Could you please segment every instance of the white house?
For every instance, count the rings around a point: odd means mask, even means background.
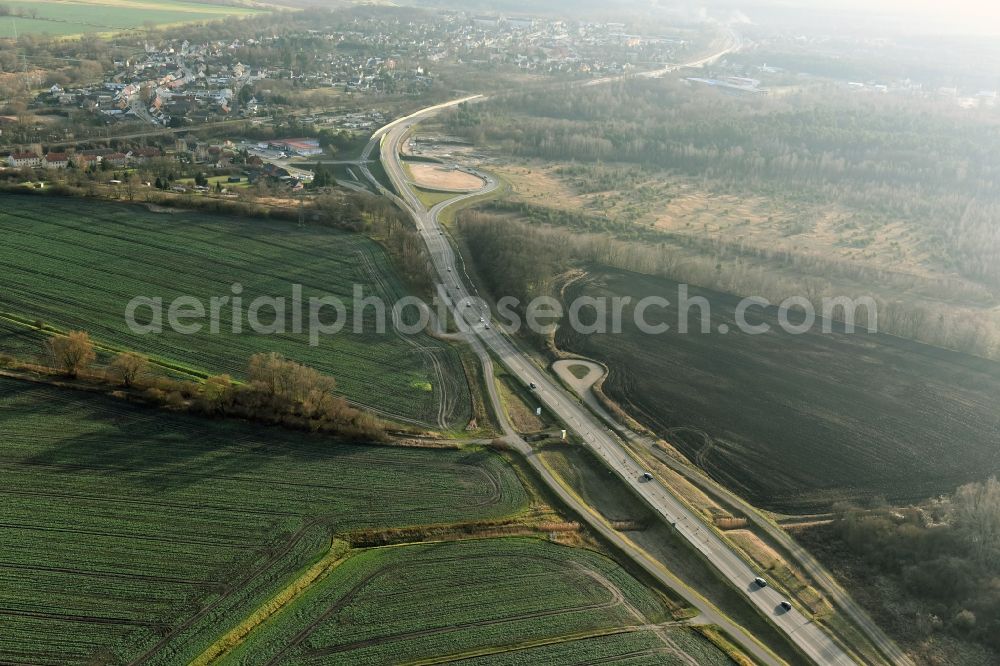
[[[37,167],[41,165],[42,158],[37,154],[29,152],[15,152],[10,155],[7,160],[9,166],[17,168],[33,167]]]
[[[69,161],[68,155],[65,153],[58,153],[48,152],[44,158],[44,167],[51,169],[63,169],[68,167]]]

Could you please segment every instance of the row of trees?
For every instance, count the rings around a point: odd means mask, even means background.
[[[762,246],[722,237],[705,237],[633,225],[616,218],[537,206],[521,202],[498,201],[481,208],[487,212],[512,213],[521,218],[542,224],[568,227],[594,233],[609,232],[618,240],[642,241],[661,250],[661,254],[672,248],[685,253],[705,254],[715,261],[764,265],[788,270],[804,276],[822,277],[832,281],[841,280],[866,285],[877,285],[882,290],[890,289],[920,298],[939,300],[951,300],[981,306],[990,306],[995,298],[988,288],[966,280],[947,275],[925,276],[895,270],[890,266],[844,260],[815,253],[796,252],[787,248]]]
[[[275,352],[256,354],[249,359],[246,384],[236,384],[226,375],[210,377],[192,398],[194,408],[210,415],[234,416],[275,423],[302,429],[330,431],[342,436],[369,441],[382,441],[385,437],[381,422],[372,415],[349,405],[345,399],[335,393],[336,381],[332,378]]]
[[[408,283],[420,290],[430,291],[432,283],[433,267],[425,244],[409,218],[393,204],[384,198],[361,193],[319,195],[315,201],[315,209],[322,222],[345,230],[365,233],[381,244],[388,252],[396,268]]]
[[[582,232],[560,225],[531,223],[508,212],[467,211],[460,216],[460,228],[481,271],[495,295],[513,295],[524,301],[538,295],[551,293],[554,278],[569,268],[594,264],[670,279],[741,296],[761,296],[776,304],[791,296],[807,297],[821,313],[823,297],[871,295],[874,290],[860,285],[913,279],[873,269],[863,274],[845,270],[845,278],[836,282],[815,277],[816,273],[838,277],[837,263],[788,255],[784,270],[773,270],[781,256],[754,257],[754,253],[734,254],[733,249],[719,241],[691,246],[662,240],[651,244],[648,239],[624,240],[606,233]],[[881,297],[875,292],[879,331],[981,356],[1000,359],[1000,312],[973,308],[963,309],[944,304],[932,297],[920,300],[903,301]],[[929,282],[916,285],[931,293],[950,290],[950,284]],[[869,324],[862,310],[857,322],[860,327]]]
[[[374,441],[381,441],[385,436],[381,422],[372,415],[349,405],[344,398],[336,394],[336,382],[333,378],[276,353],[259,353],[249,358],[246,383],[235,383],[229,375],[211,376],[202,383],[177,381],[153,373],[148,359],[134,352],[120,352],[110,360],[103,374],[90,372],[99,355],[87,332],[73,331],[63,335],[54,335],[46,341],[46,351],[54,370],[74,379],[87,375],[88,379],[112,381],[127,389],[143,389],[142,396],[148,401],[178,409],[184,409],[211,416],[231,416],[279,424],[302,429],[329,431],[345,437]]]
[[[54,336],[46,342],[46,351],[54,368],[71,378],[76,378],[82,373],[86,372],[96,360],[97,356],[94,345],[85,331],[73,331],[64,336]],[[111,376],[116,377],[124,387],[129,388],[148,371],[148,360],[133,352],[123,352],[116,355],[109,364],[108,371]]]

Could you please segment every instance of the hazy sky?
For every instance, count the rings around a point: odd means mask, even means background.
[[[816,8],[825,13],[831,11],[850,13],[874,13],[890,20],[898,20],[901,27],[931,32],[969,32],[977,34],[1000,34],[1000,0],[974,0],[773,0],[772,7],[787,7],[791,9]],[[752,17],[752,6],[760,0],[748,0],[748,14]],[[730,6],[740,6],[737,1]]]

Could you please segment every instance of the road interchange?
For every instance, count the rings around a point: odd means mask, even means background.
[[[483,360],[488,389],[493,386],[491,353],[516,377],[526,385],[535,384],[538,401],[559,418],[639,496],[667,521],[725,578],[738,589],[744,590],[748,599],[781,630],[815,663],[843,665],[855,663],[822,629],[795,608],[787,611],[781,608],[782,594],[773,588],[757,586],[753,581],[758,574],[719,536],[656,478],[643,480],[644,470],[612,432],[525,354],[501,331],[473,318],[468,327],[467,339]],[[446,108],[481,98],[473,96],[428,108],[394,122],[379,133],[383,166],[399,196],[392,196],[411,215],[428,249],[438,280],[445,286],[449,303],[456,320],[464,320],[466,313],[460,305],[474,298],[455,270],[455,254],[438,220],[441,211],[465,197],[448,200],[428,210],[420,202],[411,188],[399,159],[400,147],[413,125]],[[534,458],[530,449],[513,430],[509,423],[504,423],[505,433],[529,459]],[[775,664],[773,655],[744,644],[760,660]]]
[[[618,434],[579,402],[500,330],[478,320],[480,313],[488,320],[489,312],[474,295],[479,292],[469,279],[460,279],[455,253],[438,219],[443,210],[467,199],[487,194],[499,185],[491,178],[484,189],[452,198],[427,209],[416,196],[400,161],[402,143],[416,124],[444,110],[463,104],[486,100],[484,95],[472,95],[432,106],[396,120],[376,132],[362,154],[359,165],[366,178],[411,216],[428,249],[445,300],[457,321],[463,323],[465,338],[482,362],[487,389],[508,443],[521,452],[546,484],[597,531],[655,577],[682,594],[709,621],[723,626],[757,662],[772,664],[781,663],[779,659],[692,589],[687,588],[658,562],[607,525],[595,511],[566,490],[517,433],[506,418],[493,378],[493,357],[525,385],[535,385],[538,400],[557,417],[687,541],[724,578],[779,629],[815,664],[855,664],[855,660],[820,627],[794,607],[789,610],[782,608],[783,595],[772,587],[760,587],[753,582],[758,572],[665,485],[655,478],[646,481],[641,463],[633,457]],[[726,49],[685,65],[670,66],[645,75],[656,76],[684,67],[710,62],[739,47],[740,39],[734,35]],[[395,192],[389,190],[375,178],[367,167],[376,149]],[[886,645],[875,641],[894,663],[905,663],[898,648],[879,632],[872,638],[886,640]],[[464,305],[471,301],[477,304],[473,309]]]

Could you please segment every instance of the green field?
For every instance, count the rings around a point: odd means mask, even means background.
[[[4,507],[0,548],[0,662],[41,664],[118,663],[154,650],[153,663],[184,663],[276,592],[330,547],[331,535],[354,529],[446,523],[503,517],[522,510],[527,496],[512,470],[493,454],[352,445],[229,421],[219,422],[133,407],[125,402],[0,378],[0,464],[4,481],[0,496]]]
[[[16,323],[0,318],[0,353],[10,355],[31,362],[45,362],[44,348],[48,336],[30,327]]]
[[[414,185],[410,187],[424,206],[429,209],[442,202],[458,197],[461,193],[431,190]]]
[[[234,183],[228,182],[229,175],[221,175],[217,176],[207,176],[208,187],[213,190],[218,183],[222,188],[231,190],[235,188],[247,189],[250,185],[249,179],[245,176],[240,176],[240,182]],[[172,183],[183,185],[190,187],[194,186],[195,182],[194,178],[179,178]]]
[[[682,538],[627,487],[618,478],[592,451],[582,447],[554,444],[538,449],[538,455],[560,480],[580,496],[633,542],[659,561],[669,562],[670,571],[687,586],[697,590],[728,617],[741,626],[791,665],[802,659],[783,633],[747,605],[745,595],[723,580],[713,568]]]
[[[390,304],[405,293],[381,248],[364,236],[282,221],[232,218],[185,212],[153,213],[141,206],[77,200],[5,195],[0,213],[0,311],[29,321],[40,320],[64,330],[84,329],[99,343],[135,350],[201,372],[241,375],[251,354],[273,350],[334,376],[343,396],[392,417],[439,426],[466,423],[471,413],[469,391],[457,353],[449,346],[426,335],[398,337],[390,324],[382,335],[376,332],[374,307],[365,308],[363,333],[353,333],[353,286],[362,285],[365,295],[378,295]],[[206,326],[198,335],[181,335],[165,325],[163,334],[138,335],[129,331],[124,315],[126,304],[136,296],[161,297],[166,305],[180,295],[194,296],[208,308],[210,297],[232,297],[234,283],[241,284],[244,311],[257,295],[286,298],[287,334],[259,335],[249,331],[245,315],[242,334],[232,334],[230,305],[222,307],[220,333],[212,335]],[[323,338],[320,346],[309,346],[307,332],[293,333],[291,298],[293,284],[302,284],[303,297],[333,295],[344,301],[350,323],[340,333]],[[273,311],[265,308],[260,318],[265,324],[273,320]],[[7,338],[21,350],[28,343],[22,338]]]
[[[678,652],[688,653],[700,664],[728,664],[727,657],[690,629],[673,625],[650,631],[649,624],[670,622],[668,611],[658,597],[611,561],[590,551],[569,548],[534,539],[503,538],[371,549],[352,556],[290,606],[257,629],[225,662],[230,664],[325,663],[382,664],[431,660],[478,664],[577,663],[608,659],[618,663],[683,664]]]
[[[261,10],[245,7],[167,0],[35,0],[31,2],[15,1],[1,3],[20,15],[0,18],[0,39],[24,34],[67,35],[113,32],[144,27],[151,24],[157,25],[196,22],[219,19],[229,16],[246,16],[260,14]]]

